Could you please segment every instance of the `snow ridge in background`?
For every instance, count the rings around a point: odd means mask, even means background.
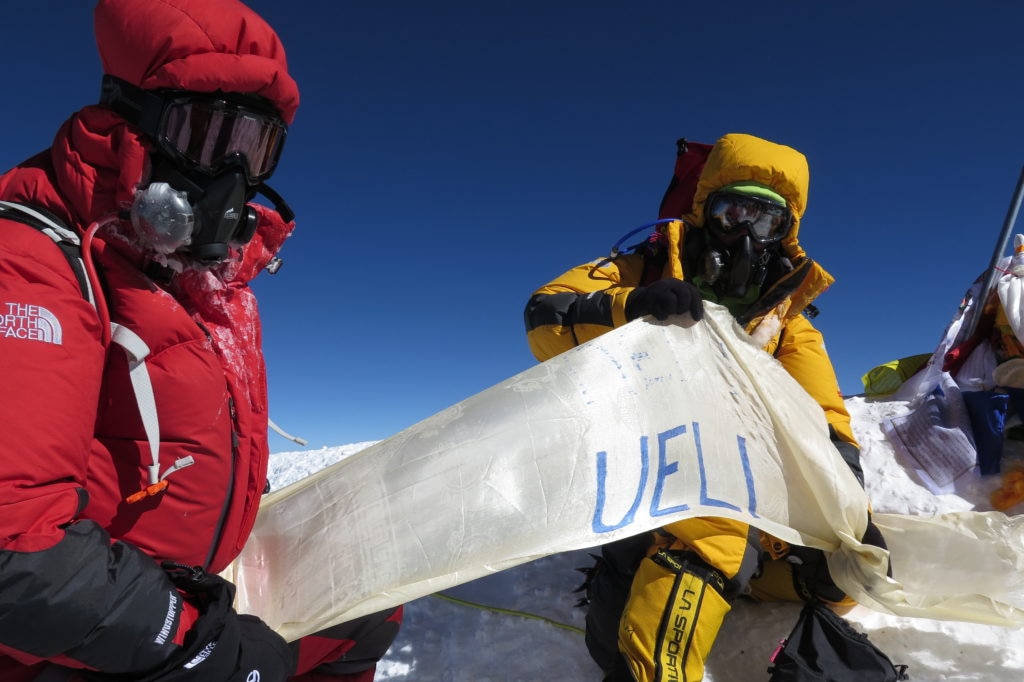
[[[582,634],[585,612],[574,605],[582,595],[574,592],[584,577],[574,569],[591,565],[587,550],[553,555],[447,590],[444,594],[481,605],[524,612],[566,625],[562,628],[536,618],[478,608],[431,595],[407,604],[402,631],[377,671],[376,680],[450,682],[542,682],[597,682],[602,676],[587,654]],[[889,616],[858,607],[846,616],[897,663],[907,664],[912,682],[967,681],[1017,682],[1024,679],[1024,631],[1012,628]],[[968,510],[991,511],[987,498],[999,484],[999,476],[982,478],[973,472],[956,481],[956,494],[934,495],[914,480],[900,464],[880,428],[885,419],[905,411],[906,404],[853,397],[846,400],[861,447],[867,489],[875,511],[919,515]],[[767,682],[768,657],[794,625],[800,608],[797,604],[770,604],[739,601],[727,617],[709,661],[705,679],[711,682]],[[272,454],[268,477],[276,490],[372,445],[373,441],[316,450]]]

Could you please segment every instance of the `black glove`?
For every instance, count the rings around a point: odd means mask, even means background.
[[[294,673],[296,663],[293,653],[285,641],[256,616],[237,614],[232,607],[235,591],[234,585],[219,576],[205,573],[202,569],[170,564],[164,564],[175,586],[189,594],[201,609],[201,615],[187,635],[182,651],[159,670],[137,678],[141,682],[244,682],[255,679],[265,682],[283,682]]]
[[[650,314],[660,321],[665,321],[669,315],[689,313],[696,322],[702,319],[704,313],[702,298],[698,289],[690,283],[674,278],[669,278],[656,281],[647,287],[638,287],[627,296],[625,308],[626,319],[631,321],[646,314]]]

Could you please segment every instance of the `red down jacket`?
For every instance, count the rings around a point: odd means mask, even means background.
[[[135,129],[107,109],[91,105],[74,114],[60,129],[49,149],[0,176],[0,199],[30,204],[50,211],[82,235],[96,221],[104,222],[88,250],[103,287],[111,321],[131,330],[150,347],[146,363],[158,412],[160,472],[188,456],[195,464],[171,473],[166,490],[131,504],[125,499],[146,486],[150,451],[124,348],[104,342],[105,321],[85,299],[69,263],[46,235],[21,223],[0,219],[0,366],[4,388],[0,408],[0,602],[0,680],[32,679],[34,663],[47,660],[116,673],[146,670],[164,659],[195,617],[185,609],[167,632],[169,581],[157,562],[165,559],[219,571],[235,557],[249,534],[266,481],[268,415],[259,321],[249,281],[261,271],[293,229],[274,212],[261,208],[257,235],[240,254],[211,270],[184,269],[165,282],[153,276],[152,264],[131,245],[131,226],[108,218],[127,205],[147,170],[148,148]],[[105,71],[144,87],[255,93],[270,99],[290,123],[299,100],[276,35],[260,18],[241,6],[234,15],[210,0],[101,0],[96,11],[96,34]]]

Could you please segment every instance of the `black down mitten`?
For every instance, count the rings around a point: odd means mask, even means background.
[[[294,656],[285,641],[256,616],[238,614],[231,608],[236,587],[219,576],[207,573],[201,569],[165,563],[164,567],[175,585],[192,596],[202,610],[201,616],[192,627],[183,648],[178,655],[159,670],[131,678],[143,682],[249,682],[255,680],[262,682],[283,682],[296,670]],[[109,677],[97,675],[87,678],[105,682]],[[123,680],[120,675],[110,679]]]
[[[628,295],[625,308],[626,318],[631,321],[648,313],[660,321],[664,321],[671,315],[688,313],[696,321],[702,319],[704,313],[702,300],[699,290],[690,283],[674,278],[669,278],[656,281],[647,287],[638,287]]]

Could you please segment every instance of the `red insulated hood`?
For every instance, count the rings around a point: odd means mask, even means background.
[[[289,75],[284,48],[274,30],[257,14],[237,0],[99,0],[94,13],[96,41],[105,72],[146,89],[175,89],[203,92],[218,91],[260,95],[272,102],[286,122],[292,123],[299,100],[297,84]]]

